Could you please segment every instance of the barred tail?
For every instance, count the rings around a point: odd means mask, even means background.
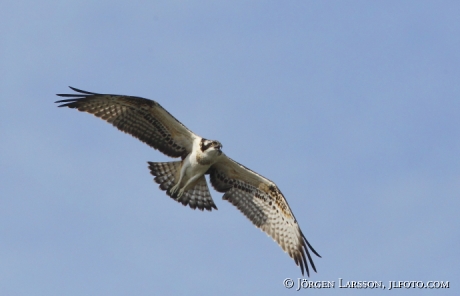
[[[209,191],[205,177],[201,176],[196,182],[193,187],[190,188],[179,198],[170,195],[170,189],[175,185],[179,178],[181,166],[180,160],[175,162],[148,162],[150,171],[153,176],[155,176],[154,181],[159,184],[160,189],[164,190],[168,196],[184,205],[188,205],[193,209],[197,208],[201,210],[208,209],[210,212],[213,208],[217,210],[217,208],[213,201]]]
[[[177,161],[175,162],[148,162],[150,171],[153,176],[155,176],[154,181],[159,184],[160,189],[168,192],[176,183],[179,178],[180,171],[181,167],[181,161]]]

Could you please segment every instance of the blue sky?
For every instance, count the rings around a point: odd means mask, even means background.
[[[55,107],[56,93],[69,93],[68,85],[94,92],[136,95],[155,100],[198,135],[221,141],[228,156],[276,182],[286,197],[306,237],[323,258],[314,258],[318,270],[309,280],[384,281],[451,281],[451,289],[435,290],[427,289],[371,290],[371,294],[459,295],[460,198],[460,1],[234,1],[3,1],[0,5],[0,95],[0,295],[278,295],[304,293],[348,295],[356,292],[352,289],[290,290],[283,288],[283,279],[301,277],[300,270],[284,252],[216,192],[211,192],[219,210],[211,212],[194,211],[169,199],[152,180],[146,162],[172,160],[91,115]]]

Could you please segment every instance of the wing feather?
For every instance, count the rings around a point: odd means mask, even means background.
[[[300,229],[298,224],[286,200],[281,192],[273,182],[229,158],[223,154],[217,163],[213,164],[209,171],[211,184],[217,191],[225,193],[222,199],[227,200],[237,207],[254,225],[262,230],[272,237],[289,256],[294,259],[295,262],[301,269],[303,275],[305,270],[309,277],[309,262],[313,270],[317,271],[309,251],[312,251],[316,256],[321,257],[308,242]]]
[[[57,107],[67,107],[90,113],[112,124],[120,130],[133,136],[152,147],[171,157],[184,157],[192,151],[193,141],[197,136],[175,118],[158,103],[141,97],[94,93],[70,87],[77,94],[58,94],[58,96],[72,98],[56,101],[56,103],[64,103]]]

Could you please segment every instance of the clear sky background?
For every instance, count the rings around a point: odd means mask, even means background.
[[[320,295],[349,295],[357,291],[339,288],[297,292],[283,288],[283,279],[301,277],[300,270],[273,240],[252,225],[236,208],[211,190],[219,211],[207,212],[195,211],[169,199],[152,180],[146,162],[171,160],[132,137],[122,133],[96,117],[69,109],[57,109],[55,93],[69,93],[68,85],[94,92],[136,95],[155,100],[198,135],[221,141],[228,156],[278,183],[307,238],[323,258],[314,258],[319,273],[312,273],[310,280],[380,281],[429,280],[451,281],[450,290],[409,289],[365,291],[366,295],[459,295],[460,277],[460,156],[460,1],[8,1],[0,2],[0,295],[292,295],[314,293]]]

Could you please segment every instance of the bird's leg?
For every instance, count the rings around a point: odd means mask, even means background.
[[[186,164],[185,166],[183,161],[180,171],[180,174],[178,182],[172,187],[171,188],[169,192],[172,198],[176,192],[179,188],[183,178],[185,174],[186,168]],[[178,197],[180,197],[179,195]]]
[[[203,175],[196,174],[198,175],[195,175],[191,178],[188,180],[187,181],[185,185],[180,189],[177,195],[178,200],[183,194],[184,194],[185,190],[189,184],[191,184]]]
[[[171,186],[170,192],[169,190],[171,196],[173,196],[176,191],[178,190],[180,182],[177,183],[177,184],[172,187]]]
[[[179,188],[183,177],[182,169],[180,175],[178,182],[170,189],[170,195],[173,196],[174,196],[174,195]],[[178,197],[180,197],[179,195]]]

